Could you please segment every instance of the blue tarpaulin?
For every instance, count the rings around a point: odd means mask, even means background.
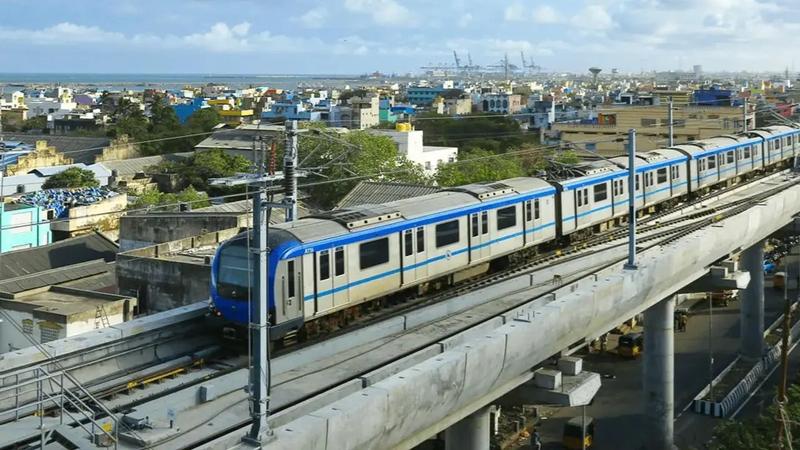
[[[62,189],[51,189],[34,192],[26,194],[18,199],[19,203],[40,207],[44,209],[52,209],[58,218],[66,217],[68,213],[68,208],[76,206],[87,206],[117,195],[117,193],[105,187],[92,187],[90,188]]]

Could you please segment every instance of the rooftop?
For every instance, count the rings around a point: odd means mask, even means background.
[[[99,305],[106,309],[106,314],[110,313],[107,308],[113,305],[121,309],[124,302],[137,303],[135,298],[116,295],[55,286],[32,290],[14,294],[0,294],[0,307],[10,310],[28,312],[32,313],[34,318],[62,323],[72,316],[86,314],[93,318]]]
[[[43,134],[13,134],[5,133],[4,136],[7,140],[16,141],[35,146],[36,141],[43,140],[47,141],[49,146],[55,147],[61,153],[71,158],[75,163],[94,164],[96,155],[101,154],[104,148],[110,145],[111,139],[107,137],[79,137]]]
[[[85,235],[60,241],[47,245],[4,253],[0,259],[0,280],[6,280],[27,275],[35,274],[49,270],[100,259],[106,262],[111,262],[115,260],[118,247],[115,243],[100,233],[95,232]]]
[[[341,209],[368,204],[381,204],[403,199],[421,196],[441,191],[440,187],[393,182],[360,181],[337,205],[335,209]]]

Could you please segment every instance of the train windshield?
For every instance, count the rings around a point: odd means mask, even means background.
[[[247,300],[249,295],[248,288],[250,280],[250,273],[248,265],[247,256],[248,251],[245,239],[238,239],[230,242],[221,249],[218,256],[219,260],[218,266],[217,283],[217,290],[220,296],[231,299]]]

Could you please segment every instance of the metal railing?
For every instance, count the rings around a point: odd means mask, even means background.
[[[13,385],[0,387],[0,397],[14,397],[14,407],[0,412],[0,422],[12,420],[16,421],[31,414],[39,416],[39,425],[43,438],[40,444],[43,449],[45,444],[44,422],[46,410],[55,407],[59,412],[59,426],[64,425],[65,414],[86,432],[93,443],[98,430],[110,440],[116,450],[119,440],[119,419],[65,370],[50,374],[43,366],[21,370],[3,377],[6,380],[13,377],[15,381]],[[111,422],[113,428],[109,432],[98,420],[98,416],[107,417]],[[26,394],[35,394],[35,400],[29,401]],[[95,408],[91,407],[84,398],[93,404]],[[20,401],[22,396],[24,403]]]

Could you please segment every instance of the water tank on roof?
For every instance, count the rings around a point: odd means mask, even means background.
[[[406,122],[401,122],[403,123],[397,123],[395,129],[396,127],[396,131],[403,132],[409,132],[413,130],[413,129],[410,123]]]

